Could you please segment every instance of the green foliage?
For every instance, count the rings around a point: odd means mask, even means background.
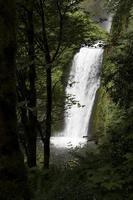
[[[133,99],[133,84],[132,80],[133,72],[133,67],[132,62],[133,56],[132,51],[133,53],[133,39],[132,41],[133,32],[129,32],[123,37],[121,39],[118,44],[110,55],[107,56],[105,61],[104,63],[103,80],[105,85],[106,83],[107,92],[108,90],[111,95],[111,96],[116,103],[120,103],[120,105],[126,107],[130,107],[132,103]]]
[[[104,87],[101,87],[98,92],[96,104],[93,112],[92,121],[92,137],[98,142],[103,142],[103,138],[108,137],[108,134],[114,126],[116,129],[118,125],[119,128],[119,126],[122,122],[122,120],[124,116],[124,111],[119,109],[119,106],[114,103],[109,95],[106,91]]]
[[[98,95],[98,99],[94,113],[94,121],[93,123],[94,133],[100,142],[99,147],[99,156],[100,166],[97,159],[97,169],[95,170],[95,174],[92,178],[93,188],[98,182],[98,187],[95,192],[98,193],[99,188],[100,193],[96,199],[132,199],[133,197],[132,188],[133,178],[131,174],[131,171],[133,167],[132,156],[133,158],[133,152],[132,148],[133,144],[133,131],[132,127],[133,121],[132,113],[133,91],[132,92],[133,84],[133,79],[132,81],[133,73],[133,59],[132,54],[133,50],[132,39],[133,28],[132,23],[132,17],[129,17],[129,13],[132,14],[132,7],[129,1],[121,1],[121,6],[117,11],[116,16],[121,15],[121,24],[117,23],[112,30],[112,37],[108,47],[105,52],[104,59],[104,63],[102,71],[102,85],[99,91]],[[127,8],[128,11],[127,16],[127,20],[125,23],[125,16],[122,17],[122,15]],[[124,10],[122,9],[124,2],[131,6],[130,9],[125,6]],[[121,28],[121,33],[118,38],[115,32],[120,33],[120,26]]]
[[[83,12],[76,11],[76,12],[68,14],[69,20],[67,25],[66,23],[67,30],[66,28],[64,36],[66,35],[68,39],[67,38],[67,42],[72,42],[74,45],[74,43],[78,45],[88,41],[102,40],[106,39],[107,36],[105,32],[89,18],[89,16]],[[68,27],[71,27],[69,31]],[[73,38],[71,37],[73,34]],[[69,34],[70,38],[68,36]]]

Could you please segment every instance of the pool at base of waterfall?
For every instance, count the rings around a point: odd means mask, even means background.
[[[65,137],[61,136],[63,137],[51,137],[51,145],[53,145],[58,148],[68,148],[83,147],[87,142],[87,138],[75,137]]]

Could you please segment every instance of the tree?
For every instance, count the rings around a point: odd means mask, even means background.
[[[29,111],[29,124],[30,128],[28,145],[29,155],[29,157],[28,162],[30,167],[32,167],[36,166],[36,148],[37,130],[37,120],[36,101],[36,88],[35,84],[36,78],[35,57],[35,53],[34,38],[34,23],[33,16],[34,0],[32,0],[28,10],[27,11],[27,16],[28,20],[27,27],[28,48],[29,66],[29,81],[30,85],[29,92],[29,105],[28,103]]]
[[[36,80],[36,76],[35,55],[34,30],[34,18],[33,14],[34,6],[34,0],[32,0],[28,2],[24,1],[24,2],[19,1],[18,6],[18,16],[19,20],[18,27],[18,47],[19,45],[18,52],[18,58],[17,56],[18,63],[17,70],[18,92],[18,96],[19,102],[23,104],[24,105],[20,106],[21,120],[24,127],[24,135],[25,141],[23,141],[23,145],[25,149],[27,157],[27,162],[29,167],[35,167],[36,165],[36,150],[37,128],[37,120],[36,99],[36,88],[35,84]],[[26,63],[22,63],[22,57],[26,57],[25,58],[27,62]],[[27,85],[28,82],[28,87]]]
[[[24,165],[23,157],[20,150],[18,140],[16,128],[17,124],[16,111],[16,78],[15,74],[16,70],[15,63],[16,43],[15,22],[15,0],[11,1],[9,0],[0,1],[0,8],[1,12],[0,13],[0,200],[11,200],[16,199],[29,200],[29,193],[27,189],[27,180],[26,173]]]

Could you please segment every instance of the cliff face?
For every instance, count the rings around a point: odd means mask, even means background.
[[[133,120],[131,114],[132,113],[133,91],[132,87],[133,83],[132,79],[133,73],[133,61],[132,63],[133,57],[133,26],[132,20],[133,12],[133,7],[130,0],[125,2],[126,1],[121,0],[120,4],[115,13],[113,19],[112,27],[110,37],[108,41],[108,47],[105,49],[103,66],[102,69],[102,79],[101,88],[99,89],[98,96],[95,108],[93,114],[92,126],[92,130],[94,137],[96,137],[101,141],[104,136],[110,134],[122,132],[125,134],[127,133],[126,126],[128,130],[131,130],[131,124]],[[123,123],[122,118],[125,118],[125,121]]]

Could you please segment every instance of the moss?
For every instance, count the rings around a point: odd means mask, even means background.
[[[91,132],[92,138],[96,139],[97,140],[101,137],[104,131],[104,117],[103,108],[102,104],[104,100],[103,101],[104,96],[102,88],[101,88],[97,91],[95,103],[93,108],[91,120]]]

